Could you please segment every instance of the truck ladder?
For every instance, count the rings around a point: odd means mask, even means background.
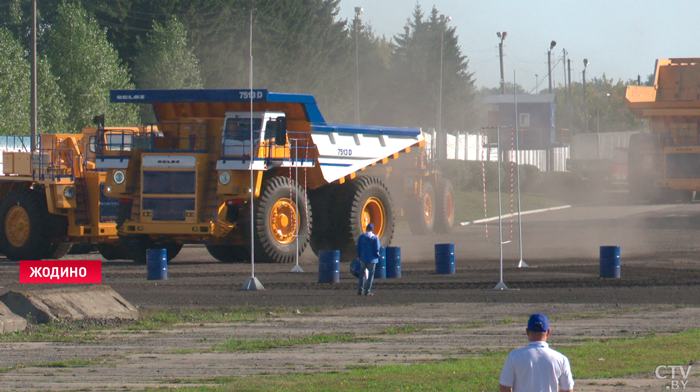
[[[75,177],[76,193],[76,201],[77,207],[75,211],[75,225],[87,224],[91,224],[91,218],[88,200],[88,194],[85,177]]]

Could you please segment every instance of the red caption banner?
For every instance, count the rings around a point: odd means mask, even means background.
[[[46,261],[20,260],[19,279],[19,283],[71,283],[98,284],[102,283],[102,262],[99,260],[78,260]]]

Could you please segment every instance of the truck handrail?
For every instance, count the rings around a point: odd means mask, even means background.
[[[75,150],[70,148],[48,148],[44,149],[39,149],[36,153],[32,154],[33,176],[33,180],[44,180],[49,179],[54,181],[68,178],[72,181],[75,181],[75,161],[74,156]]]
[[[282,144],[277,144],[274,134],[269,134],[265,140],[261,141],[259,135],[261,130],[254,130],[254,154],[259,157],[258,151],[262,148],[264,150],[263,157],[267,166],[299,166],[312,165],[317,157],[317,153],[316,146],[313,141],[308,132],[286,132],[288,143]],[[224,161],[229,160],[242,159],[246,159],[250,157],[250,130],[239,130],[237,131],[224,131],[222,135],[222,142],[220,159]],[[226,142],[228,140],[238,140],[240,144],[232,145]]]

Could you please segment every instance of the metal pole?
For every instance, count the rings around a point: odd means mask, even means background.
[[[355,121],[356,125],[360,125],[360,103],[359,92],[360,88],[359,81],[359,58],[358,35],[359,16],[364,10],[360,7],[355,7],[355,18],[354,22],[355,38],[355,49],[356,71],[356,82],[355,117]]]
[[[31,113],[30,124],[31,129],[30,144],[31,153],[36,150],[37,124],[37,55],[36,57],[37,50],[37,36],[36,32],[37,30],[36,9],[37,7],[36,0],[32,0],[32,16],[31,39],[31,98],[30,109]]]
[[[501,81],[500,79],[501,85],[501,93],[505,95],[505,87],[504,74],[503,53],[503,37],[499,43],[499,48],[500,68],[500,73]]]
[[[260,281],[255,276],[255,264],[254,239],[255,235],[254,212],[254,198],[255,194],[254,173],[254,132],[253,109],[253,65],[252,42],[253,12],[254,0],[251,0],[250,7],[249,49],[250,64],[249,67],[249,87],[250,109],[250,231],[251,235],[250,240],[251,276],[244,284],[241,290],[265,290]]]
[[[518,268],[527,267],[529,266],[523,261],[522,234],[521,206],[520,178],[519,169],[519,135],[518,120],[517,122],[518,114],[518,109],[517,94],[514,93],[515,110],[516,114],[515,129],[515,157],[517,180],[517,191],[518,213],[518,221],[519,243],[520,260],[517,266]],[[514,71],[514,85],[516,84],[515,73]]]
[[[500,263],[499,274],[500,279],[498,284],[494,288],[494,290],[506,290],[508,289],[503,280],[503,245],[502,222],[502,212],[501,189],[501,164],[500,159],[497,163],[498,181],[498,192],[497,199],[498,197],[499,229],[499,261]],[[499,158],[501,154],[500,145],[500,125],[497,128],[497,149]]]
[[[552,91],[551,72],[551,48],[548,52],[548,91],[551,95]]]
[[[573,136],[573,108],[572,110],[573,103],[573,99],[571,89],[572,82],[571,77],[571,61],[570,57],[567,61],[568,69],[568,94],[569,100],[568,98],[569,120],[569,131],[571,136]]]
[[[589,132],[588,127],[588,117],[587,108],[586,87],[586,71],[587,61],[588,60],[584,59],[583,81],[583,88],[584,120],[584,133],[588,133]]]
[[[437,106],[437,125],[436,129],[437,131],[438,137],[441,137],[442,132],[441,125],[441,116],[442,94],[442,85],[443,69],[442,71],[443,65],[443,52],[444,30],[445,29],[444,22],[444,15],[443,18],[443,22],[441,35],[440,56],[439,81],[438,105]]]

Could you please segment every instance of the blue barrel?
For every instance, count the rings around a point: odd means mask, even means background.
[[[600,246],[600,278],[620,278],[620,246]]]
[[[380,254],[379,263],[376,265],[375,270],[374,278],[377,279],[385,279],[386,277],[386,248],[382,247],[380,247]]]
[[[147,249],[147,280],[167,280],[167,249]]]
[[[339,283],[340,279],[340,250],[320,250],[319,255],[319,268],[318,283]]]
[[[361,262],[356,257],[350,264],[350,271],[353,276],[359,279],[361,267]]]
[[[455,272],[454,244],[435,244],[435,262],[436,274],[454,274]]]
[[[401,278],[401,247],[386,247],[386,278]]]

